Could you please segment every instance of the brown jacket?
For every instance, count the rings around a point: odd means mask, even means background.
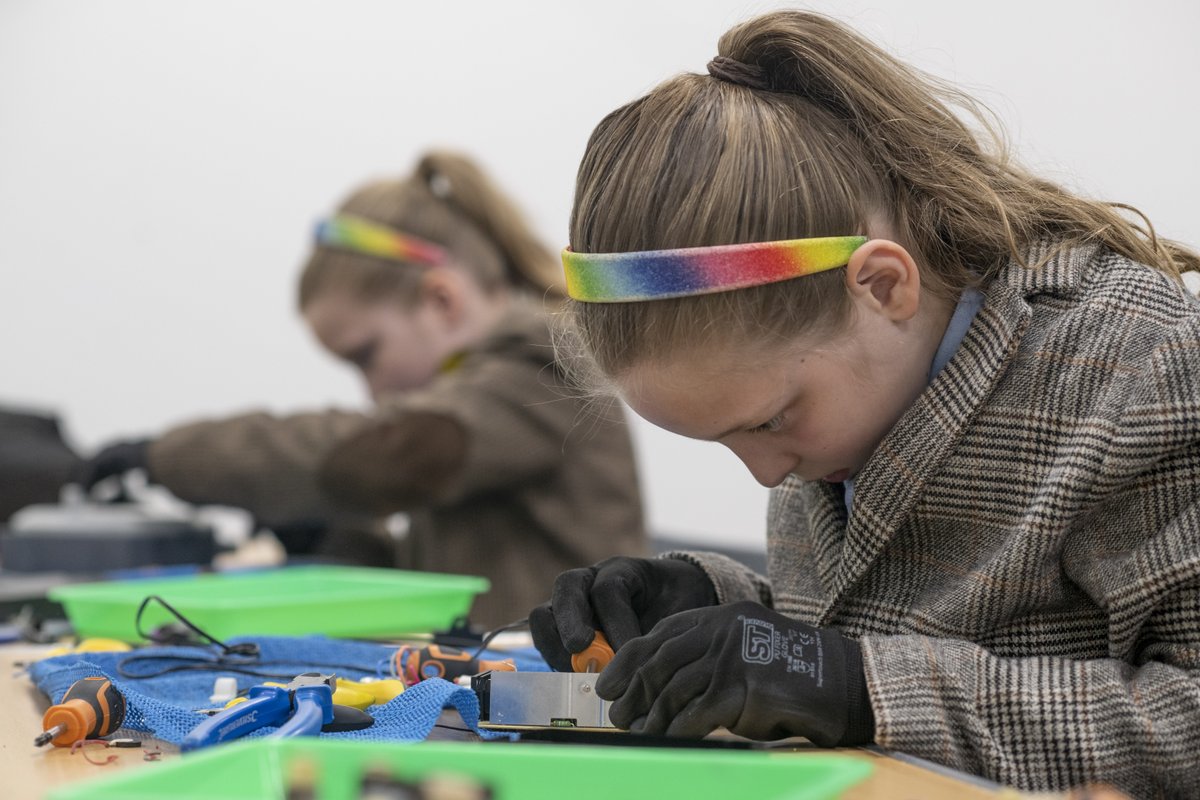
[[[388,397],[370,415],[336,410],[281,417],[257,413],[173,429],[149,446],[151,477],[188,501],[230,505],[248,509],[268,527],[311,523],[329,526],[333,542],[323,550],[337,553],[339,543],[356,541],[348,532],[381,528],[380,518],[395,511],[409,514],[409,532],[395,544],[396,567],[486,576],[492,590],[476,602],[470,619],[488,628],[519,619],[548,596],[557,573],[616,554],[644,554],[646,547],[636,470],[628,431],[618,409],[600,407],[568,390],[554,364],[546,317],[530,303],[517,301],[488,339],[424,388]]]
[[[1200,307],[1166,276],[1107,251],[1089,247],[1060,255],[1034,272],[1014,264],[984,289],[987,299],[953,358],[888,435],[859,475],[849,520],[838,486],[790,479],[772,493],[768,524],[769,584],[719,557],[694,555],[715,580],[722,602],[757,598],[800,620],[841,628],[861,641],[879,744],[1027,789],[1054,789],[1105,780],[1136,797],[1200,797]]]

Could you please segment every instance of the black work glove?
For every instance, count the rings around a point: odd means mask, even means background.
[[[81,465],[76,481],[83,486],[85,490],[90,490],[99,482],[113,476],[118,476],[135,469],[147,470],[147,451],[151,440],[144,439],[112,443],[104,447]]]
[[[592,641],[597,628],[603,631],[614,651],[619,651],[628,642],[651,630],[660,620],[682,611],[717,604],[716,591],[706,573],[692,562],[670,558],[651,559],[624,557],[612,557],[592,566],[563,572],[556,578],[551,601],[530,611],[529,623],[535,647],[555,670],[572,671],[571,654],[583,651]]]
[[[822,746],[863,744],[874,740],[874,723],[858,644],[833,629],[819,629],[789,618],[756,603],[747,601],[684,612],[663,620],[647,635],[629,642],[600,674],[595,686],[598,696],[613,701],[608,714],[614,725],[634,731],[683,737],[701,737],[722,726],[739,735],[758,740],[803,736]]]

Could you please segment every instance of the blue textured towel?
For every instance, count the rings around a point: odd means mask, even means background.
[[[214,647],[148,647],[129,652],[70,654],[41,660],[29,669],[35,683],[53,702],[58,702],[73,683],[85,676],[106,675],[125,697],[127,708],[124,727],[153,734],[164,741],[178,744],[195,725],[207,718],[195,710],[211,708],[210,696],[216,677],[235,676],[240,691],[267,681],[284,681],[300,673],[317,671],[355,680],[365,677],[391,677],[390,666],[396,646],[313,637],[245,637],[229,640],[229,644],[252,641],[260,645],[261,653],[256,661],[236,660],[255,672],[278,674],[281,678],[259,677],[218,669],[178,671],[154,677],[122,677],[117,666],[132,656],[155,655],[159,659],[126,663],[125,673],[150,674],[173,664],[195,663],[198,657],[215,662],[219,651]],[[414,741],[424,740],[433,728],[443,707],[456,707],[466,726],[486,739],[505,735],[478,729],[479,707],[474,692],[442,679],[429,679],[416,684],[388,703],[369,708],[376,722],[365,730],[320,734],[328,737],[365,740]],[[515,652],[485,651],[480,657],[495,659],[512,658],[521,671],[548,671],[548,666],[532,648]],[[261,736],[275,729],[267,727],[248,736]]]

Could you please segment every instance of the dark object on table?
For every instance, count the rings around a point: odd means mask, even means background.
[[[800,740],[790,740],[785,744],[755,741],[728,735],[703,738],[685,738],[633,733],[621,730],[584,729],[568,727],[557,727],[521,729],[517,743],[567,743],[575,745],[590,745],[653,748],[692,749],[764,750],[776,749],[785,750],[815,749],[815,745]],[[506,740],[497,739],[497,743],[509,744]]]
[[[53,416],[0,408],[0,522],[7,520],[14,512],[30,504],[56,501],[62,486],[71,480],[82,461],[62,437],[58,419]]]
[[[0,561],[6,571],[90,573],[155,565],[209,564],[217,550],[212,527],[198,525],[184,517],[153,511],[134,503],[99,504],[86,501],[56,505],[32,505],[14,514],[0,540]]]

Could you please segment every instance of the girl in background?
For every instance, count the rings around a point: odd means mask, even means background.
[[[705,75],[680,75],[606,117],[592,134],[579,172],[566,267],[573,335],[607,382],[642,416],[669,431],[727,445],[771,492],[766,578],[711,553],[676,553],[652,560],[617,558],[560,575],[550,601],[530,614],[536,644],[559,670],[601,630],[617,652],[595,685],[614,723],[637,731],[699,737],[720,726],[756,739],[803,735],[822,745],[879,744],[1025,789],[1058,789],[1105,780],[1136,796],[1200,796],[1200,307],[1180,286],[1179,273],[1200,266],[1198,255],[1125,218],[1114,205],[1085,199],[1023,171],[954,113],[980,111],[969,99],[902,64],[844,25],[819,15],[781,11],[728,31]]]
[[[408,178],[367,183],[349,196],[332,217],[322,221],[299,283],[299,309],[322,346],[361,371],[377,407],[370,415],[335,409],[280,417],[261,412],[185,425],[147,441],[114,444],[91,459],[84,482],[90,486],[110,475],[137,468],[184,500],[245,508],[295,551],[311,551],[343,561],[486,576],[493,588],[476,602],[470,619],[487,627],[512,622],[547,593],[555,575],[569,566],[620,553],[643,553],[645,546],[636,470],[627,428],[617,416],[601,418],[563,385],[553,360],[545,306],[558,307],[561,275],[553,256],[534,236],[511,203],[470,160],[455,154],[431,151]],[[384,533],[382,519],[397,511],[408,514],[408,532],[397,543]]]

